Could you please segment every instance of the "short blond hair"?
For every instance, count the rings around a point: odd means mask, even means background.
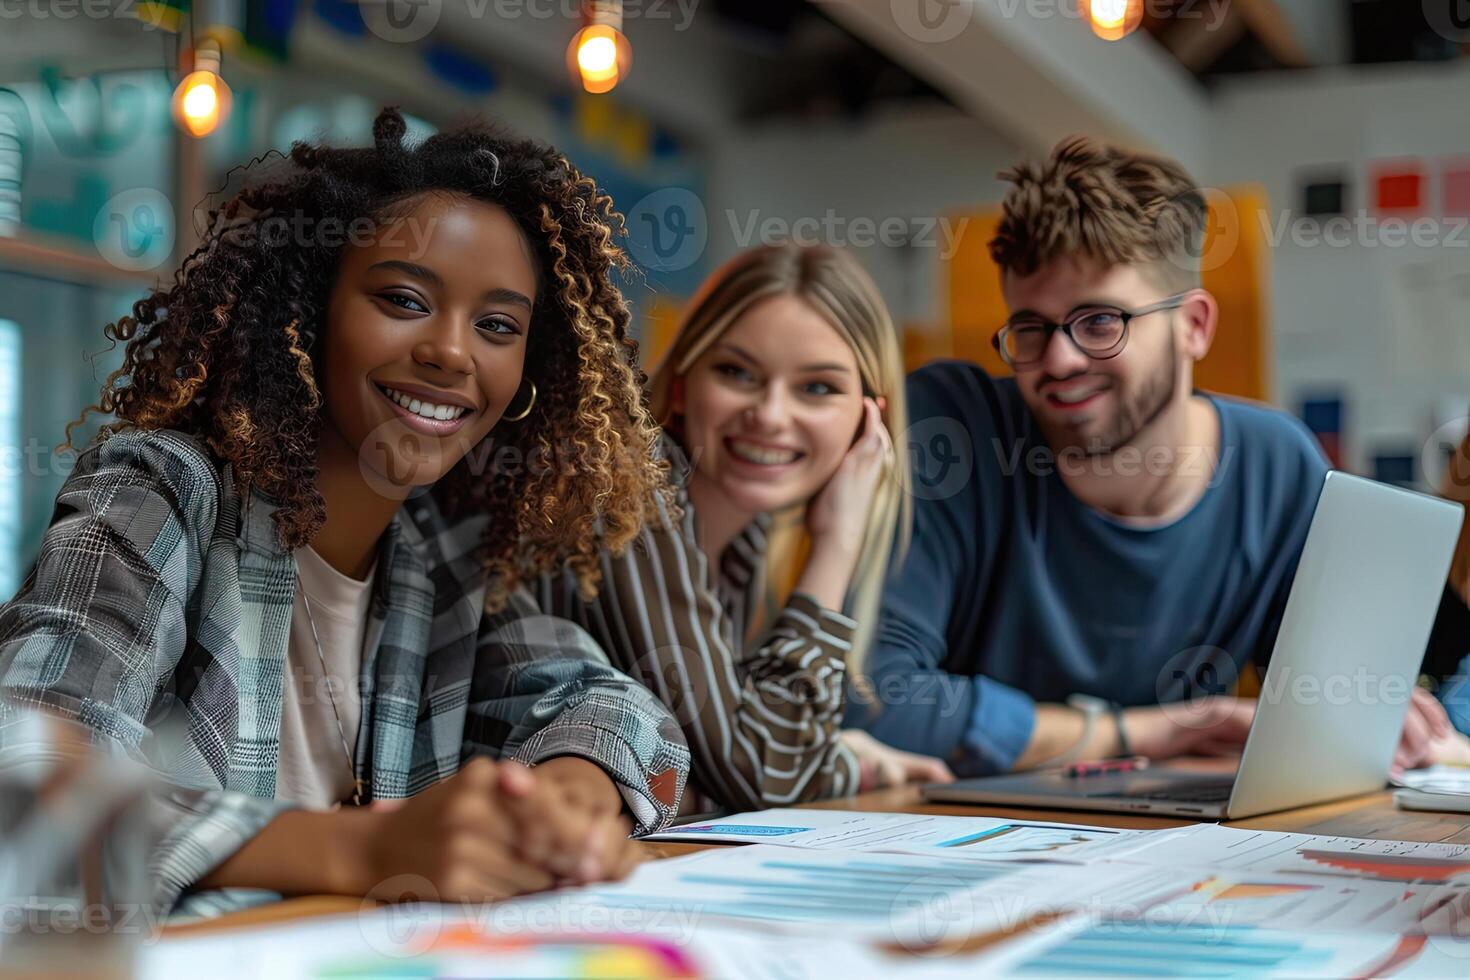
[[[1025,162],[997,176],[1014,185],[1004,197],[1002,221],[989,246],[991,257],[1004,272],[1026,275],[1057,259],[1086,257],[1108,265],[1145,265],[1164,288],[1179,291],[1200,286],[1199,262],[1208,212],[1203,193],[1182,166],[1169,159],[1126,151],[1079,135],[1059,142],[1045,162]]]

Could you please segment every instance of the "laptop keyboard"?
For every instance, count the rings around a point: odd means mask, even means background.
[[[1210,783],[1146,792],[1108,793],[1088,794],[1090,798],[1129,799],[1141,799],[1188,803],[1223,803],[1228,801],[1233,787],[1233,780],[1216,783]]]

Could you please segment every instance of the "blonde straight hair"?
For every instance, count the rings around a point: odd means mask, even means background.
[[[856,641],[848,662],[849,676],[860,682],[866,655],[876,634],[881,594],[891,562],[901,561],[909,542],[912,509],[906,433],[908,427],[901,350],[894,323],[872,279],[847,252],[827,246],[788,243],[757,248],[738,255],[714,272],[691,301],[670,348],[650,378],[650,395],[652,415],[669,431],[682,439],[680,420],[674,417],[672,391],[676,380],[683,377],[737,319],[760,302],[775,296],[793,295],[804,299],[829,322],[854,352],[865,395],[886,400],[883,419],[896,451],[881,475],[866,524],[858,564],[848,591],[847,607],[858,625]],[[767,555],[798,554],[798,549],[773,541]],[[767,574],[767,583],[778,581],[777,575]],[[805,532],[798,522],[794,531]]]

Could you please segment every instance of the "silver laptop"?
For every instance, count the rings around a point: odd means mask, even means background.
[[[1227,776],[1156,769],[1073,778],[1056,769],[925,786],[924,798],[931,801],[1168,814],[1195,817],[1235,819],[1380,790],[1384,785],[1446,579],[1463,514],[1461,505],[1333,471],[1326,478],[1290,592],[1252,726],[1235,773]]]

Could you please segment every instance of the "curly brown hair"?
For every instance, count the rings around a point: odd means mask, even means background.
[[[1165,158],[1130,152],[1079,135],[1059,142],[1045,163],[1025,162],[997,176],[1014,185],[1004,197],[1002,219],[989,251],[1000,269],[1028,276],[1050,261],[1071,256],[1087,256],[1109,265],[1144,264],[1160,278],[1164,287],[1182,290],[1200,285],[1198,265],[1207,218],[1204,194],[1181,165]]]
[[[430,491],[451,518],[491,512],[481,549],[490,579],[486,608],[499,610],[518,583],[568,564],[589,598],[597,590],[600,548],[622,549],[655,512],[657,497],[668,499],[667,468],[657,449],[657,426],[648,412],[627,303],[612,278],[630,264],[615,239],[627,234],[610,198],[556,150],[476,122],[410,145],[401,113],[388,107],[374,121],[372,148],[340,148],[296,142],[283,172],[252,183],[210,214],[205,240],[182,264],[170,286],[154,290],[103,333],[127,344],[122,366],[108,377],[98,401],[67,428],[67,439],[89,411],[113,412],[118,420],[102,427],[100,439],[126,427],[181,430],[197,437],[231,468],[244,493],[254,490],[276,501],[276,533],[292,550],[308,543],[324,523],[325,505],[316,487],[318,438],[323,422],[317,363],[328,301],[344,243],[341,235],[273,235],[287,215],[301,227],[324,229],[390,220],[406,201],[426,191],[462,194],[501,207],[516,221],[530,243],[543,293],[532,314],[524,376],[538,387],[535,410],[522,421],[501,423]],[[476,467],[493,440],[497,457],[546,461],[548,466]]]

